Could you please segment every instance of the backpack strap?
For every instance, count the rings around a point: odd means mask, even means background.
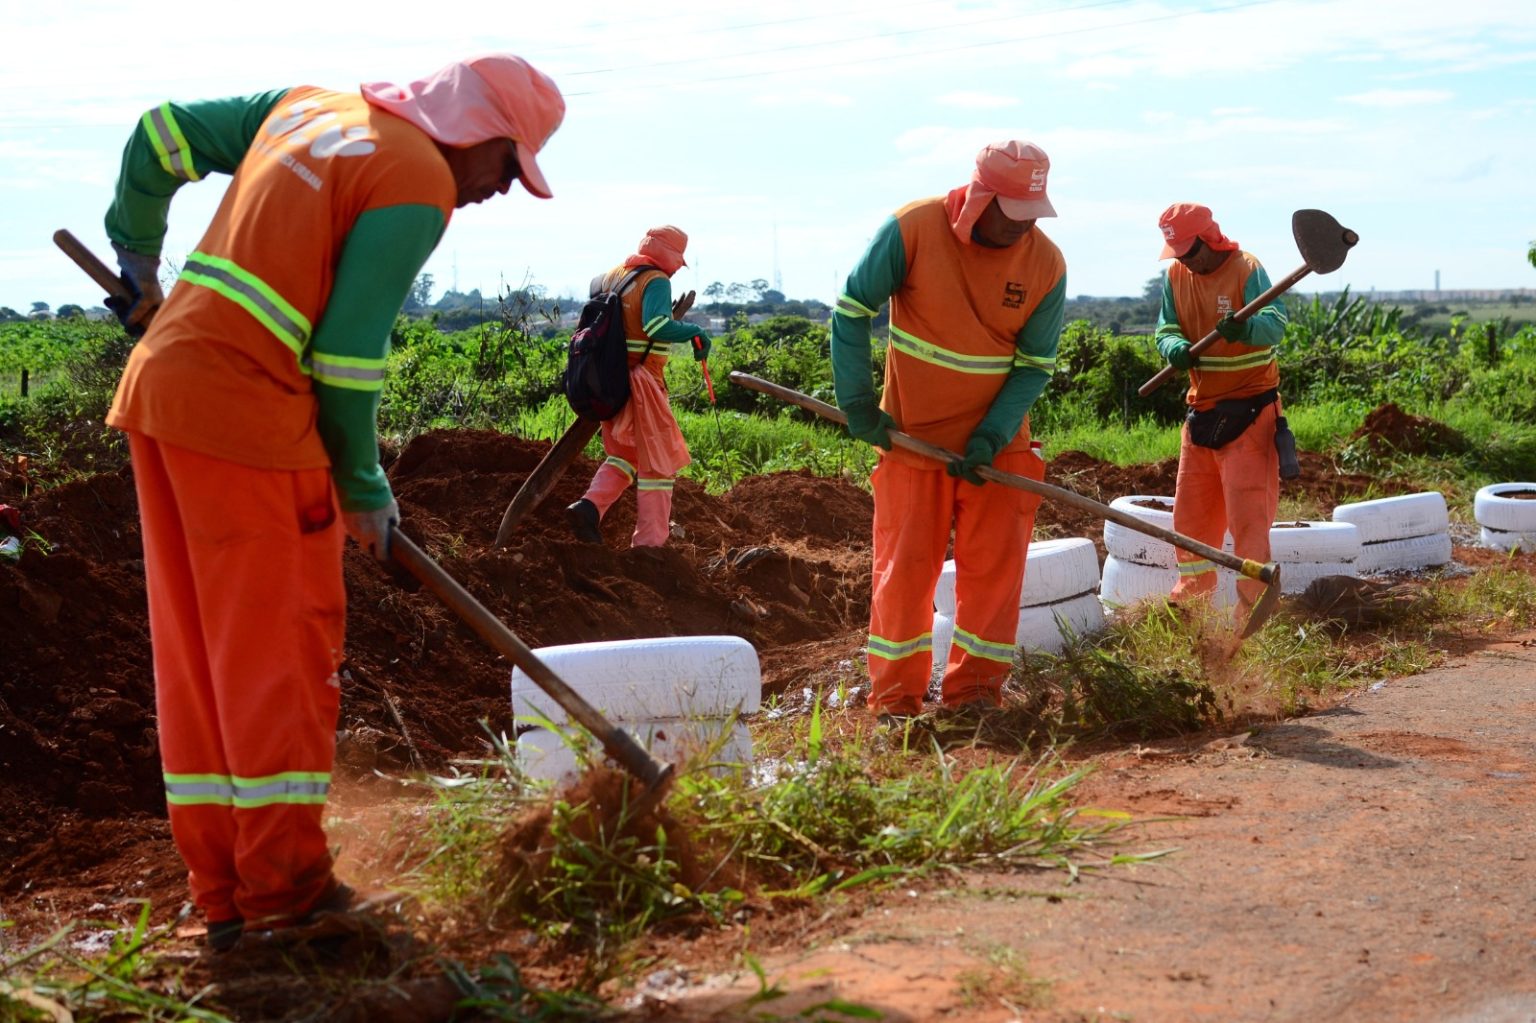
[[[660,272],[660,268],[652,265],[642,265],[633,268],[624,275],[613,290],[616,295],[622,296],[638,276],[645,272],[654,270]],[[655,344],[654,338],[648,337],[646,347],[639,362],[643,363],[648,357]],[[593,285],[596,286],[603,277],[594,279]]]

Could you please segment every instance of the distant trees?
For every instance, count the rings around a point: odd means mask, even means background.
[[[422,274],[415,281],[410,289],[403,305],[402,311],[411,315],[420,315],[427,311],[431,303],[431,296],[434,285],[434,277],[430,274]]]
[[[84,308],[76,304],[66,304],[59,307],[55,314],[56,318],[62,319],[71,318],[84,318],[86,314]]]
[[[31,310],[28,316],[31,319],[47,319],[51,316],[49,303],[38,301],[34,301],[31,305]]]
[[[16,322],[25,318],[15,310],[9,307],[0,307],[0,322]]]
[[[1536,265],[1536,240],[1532,240],[1529,244],[1528,255],[1528,260],[1534,268]]]

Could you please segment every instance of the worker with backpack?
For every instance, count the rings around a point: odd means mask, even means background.
[[[707,358],[712,338],[703,327],[678,319],[691,304],[692,292],[673,303],[670,278],[683,266],[687,235],[675,226],[660,226],[647,231],[634,254],[592,283],[593,303],[611,306],[611,295],[617,295],[623,325],[628,369],[628,396],[609,394],[583,415],[603,419],[602,440],[606,456],[583,497],[566,508],[566,516],[575,537],[586,542],[601,543],[600,522],[608,510],[633,482],[637,490],[636,522],[631,547],[649,552],[666,544],[669,532],[675,474],[691,460],[668,400],[664,372],[675,345],[688,347],[697,361]],[[594,319],[591,352],[573,337],[565,390],[573,405],[590,399],[598,376],[597,331],[603,317]],[[584,356],[591,359],[591,372],[577,372]]]

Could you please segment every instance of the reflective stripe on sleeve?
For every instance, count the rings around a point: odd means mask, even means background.
[[[872,318],[877,315],[877,311],[870,308],[845,293],[840,295],[835,306],[835,312],[841,315],[859,318]]]
[[[165,103],[143,114],[142,122],[163,169],[172,176],[188,181],[199,181],[200,177],[191,158],[191,150],[173,114],[169,103]]]
[[[312,354],[312,370],[315,381],[335,387],[363,391],[381,391],[384,384],[386,360],[324,354],[316,352]]]

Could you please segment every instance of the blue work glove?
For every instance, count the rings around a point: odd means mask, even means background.
[[[131,337],[137,338],[142,336],[164,299],[158,278],[159,257],[128,250],[114,242],[112,244],[121,271],[120,276],[132,299],[110,296],[103,303],[115,314]]]
[[[1165,356],[1169,365],[1176,369],[1188,370],[1195,361],[1190,352],[1192,345],[1189,341],[1183,339],[1168,344]]]
[[[848,419],[847,430],[851,436],[881,449],[889,451],[892,447],[889,430],[896,425],[894,419],[880,408],[872,397],[850,405],[844,409]]]
[[[343,521],[347,534],[366,552],[385,565],[391,564],[389,549],[390,532],[401,521],[398,503],[392,498],[387,506],[377,509],[362,511],[342,511]]]
[[[695,361],[702,362],[707,358],[712,346],[712,339],[702,328],[698,328],[699,333],[695,335],[691,342]]]
[[[991,465],[999,446],[993,438],[977,432],[968,439],[963,457],[947,464],[946,469],[949,475],[961,478],[977,486],[983,485],[986,481],[976,471],[978,467]]]
[[[1215,327],[1216,332],[1224,339],[1231,342],[1240,342],[1247,341],[1251,336],[1251,323],[1247,320],[1237,321],[1230,312],[1218,322]]]

